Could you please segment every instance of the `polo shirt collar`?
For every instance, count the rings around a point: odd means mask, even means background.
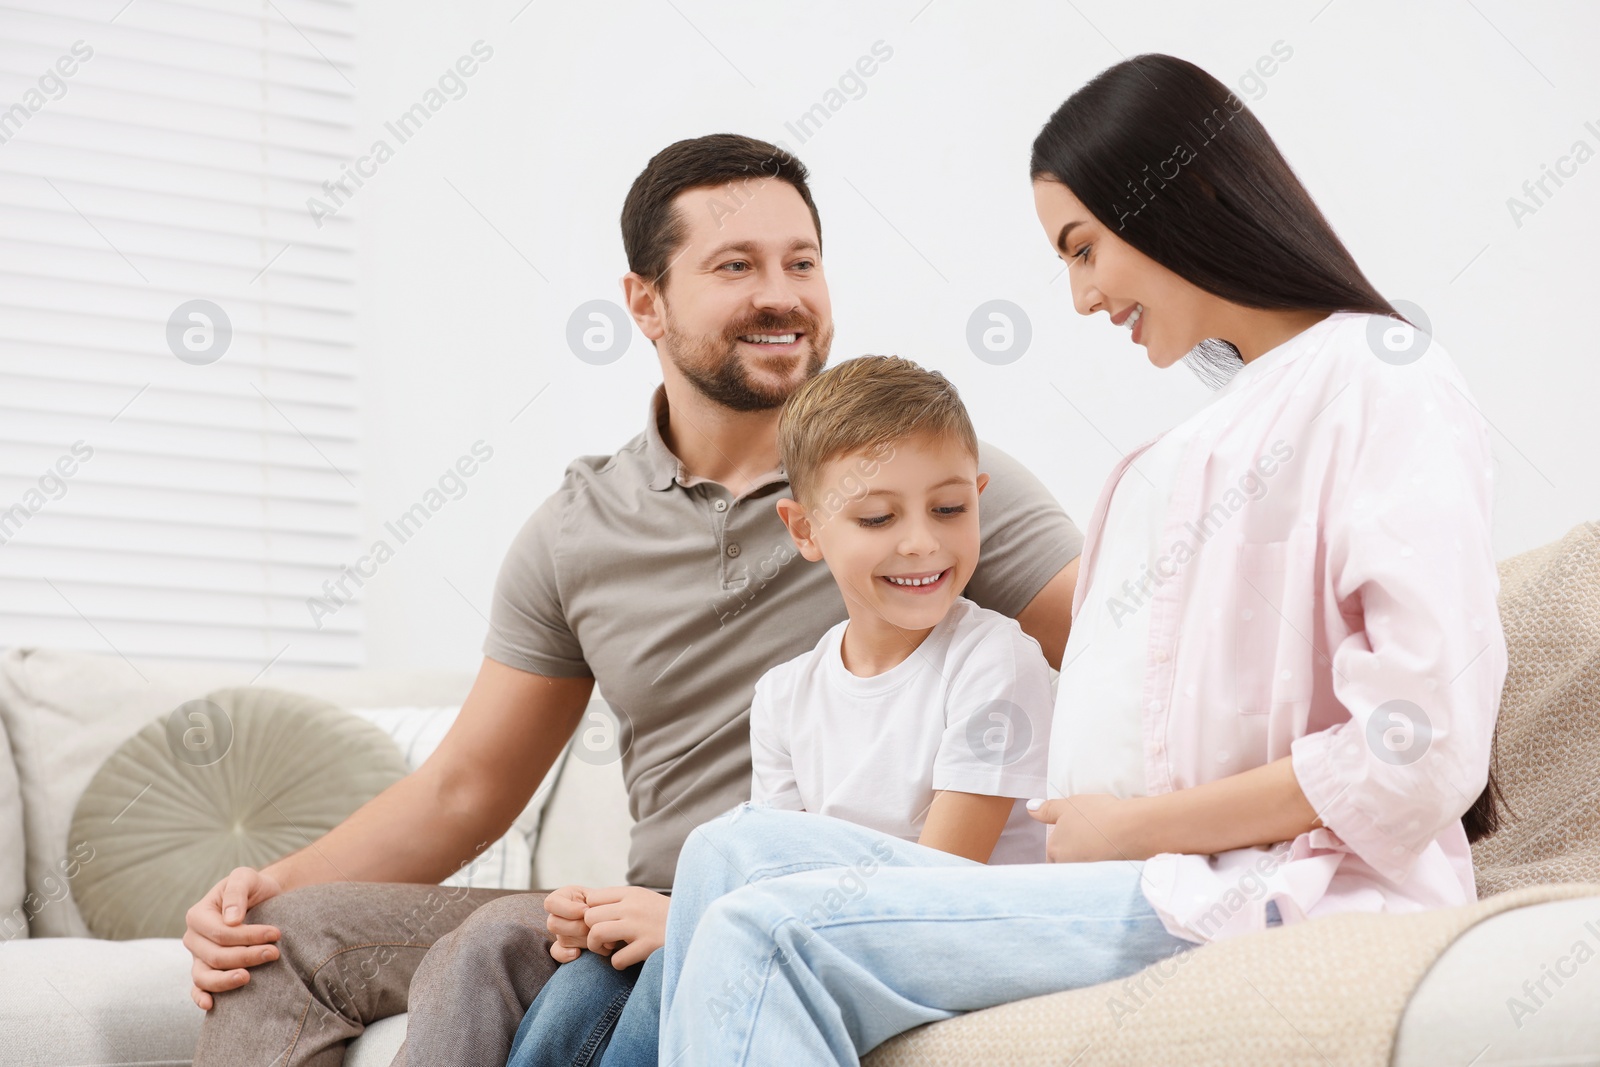
[[[648,487],[653,490],[662,491],[670,488],[676,483],[688,487],[709,480],[692,476],[685,470],[680,460],[666,444],[661,431],[662,424],[666,422],[668,413],[667,397],[664,383],[657,386],[650,399],[646,430],[646,447],[650,476]],[[781,465],[764,475],[753,488],[781,481],[787,481],[787,475]]]
[[[660,384],[651,396],[646,429],[646,448],[650,472],[649,488],[658,491],[669,489],[682,471],[681,463],[667,446],[662,435],[661,426],[667,416],[667,401],[664,384]]]

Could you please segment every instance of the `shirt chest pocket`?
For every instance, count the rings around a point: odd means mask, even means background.
[[[1234,635],[1233,666],[1238,714],[1267,715],[1278,709],[1305,711],[1313,693],[1314,644],[1314,578],[1309,538],[1271,542],[1245,542],[1238,545],[1237,574],[1231,628]]]

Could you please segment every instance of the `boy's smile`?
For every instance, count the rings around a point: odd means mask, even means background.
[[[886,575],[878,576],[884,581],[890,583],[891,588],[902,590],[912,595],[929,595],[946,587],[946,581],[954,572],[954,568],[947,568],[942,571],[903,575]]]

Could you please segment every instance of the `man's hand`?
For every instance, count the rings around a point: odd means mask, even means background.
[[[571,885],[558,889],[547,896],[543,904],[548,913],[547,928],[554,939],[550,949],[552,957],[559,963],[569,963],[576,959],[587,945],[590,931],[584,917],[588,904],[586,886]]]
[[[279,954],[275,944],[281,932],[272,926],[243,924],[247,910],[283,892],[275,878],[250,868],[239,867],[218,883],[186,913],[187,929],[182,941],[193,957],[191,998],[201,1009],[210,1010],[214,1003],[212,994],[237,988],[249,982],[248,968],[275,960]]]
[[[1047,840],[1047,858],[1049,862],[1090,862],[1110,860],[1148,860],[1141,841],[1139,817],[1142,813],[1138,797],[1124,799],[1108,794],[1081,794],[1061,799],[1028,802],[1028,810],[1034,819],[1051,825]]]
[[[586,916],[589,932],[587,947],[594,951],[611,956],[612,966],[620,970],[642,961],[663,945],[670,898],[641,887],[624,886],[590,890],[587,895],[589,905]]]

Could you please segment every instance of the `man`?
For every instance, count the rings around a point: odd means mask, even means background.
[[[645,430],[611,456],[581,457],[517,536],[500,570],[481,670],[452,730],[429,761],[312,845],[260,870],[238,869],[190,909],[185,942],[193,954],[194,1000],[208,1011],[195,1063],[333,1066],[366,1023],[410,1008],[405,1058],[415,1064],[503,1062],[522,1014],[552,969],[542,893],[440,890],[435,884],[507,829],[571,738],[597,681],[621,724],[622,767],[634,819],[628,882],[657,890],[670,887],[679,849],[691,829],[749,797],[748,711],[754,682],[765,670],[810,647],[846,613],[827,571],[798,562],[774,505],[789,489],[775,449],[782,401],[826,363],[833,331],[817,213],[802,163],[770,144],[725,133],[678,142],[655,156],[631,186],[621,218],[629,271],[622,281],[630,314],[657,349],[663,374]],[[965,595],[1018,620],[1057,668],[1067,636],[1081,534],[1038,481],[1005,454],[983,445],[980,466],[991,478],[981,514],[982,558]]]

